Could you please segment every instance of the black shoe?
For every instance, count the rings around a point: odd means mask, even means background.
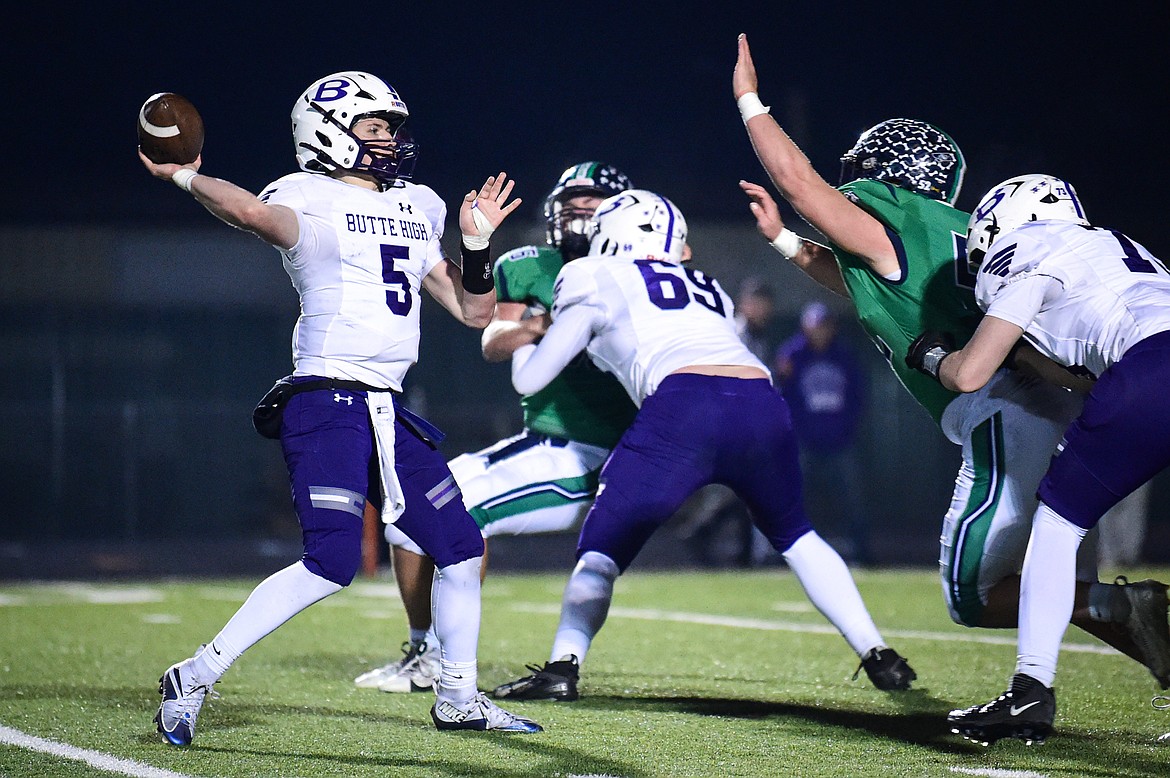
[[[1016,674],[1012,679],[1011,686],[1005,693],[989,703],[951,712],[947,718],[952,732],[986,746],[1004,738],[1022,739],[1026,744],[1043,743],[1052,730],[1056,707],[1054,690],[1045,686],[1036,679],[1024,674]]]
[[[574,701],[578,699],[577,685],[579,678],[579,663],[574,655],[568,659],[545,663],[543,667],[535,665],[526,665],[533,674],[499,686],[492,691],[492,697],[520,700],[533,700]]]
[[[910,689],[911,684],[917,677],[916,673],[897,652],[889,648],[874,648],[863,657],[860,665],[852,677],[855,681],[863,668],[875,687],[884,691],[897,691]]]
[[[1168,623],[1167,610],[1170,605],[1166,584],[1149,579],[1131,584],[1125,576],[1117,576],[1115,585],[1120,586],[1130,607],[1128,615],[1122,626],[1132,639],[1142,658],[1142,662],[1156,679],[1161,689],[1170,689],[1170,627]]]

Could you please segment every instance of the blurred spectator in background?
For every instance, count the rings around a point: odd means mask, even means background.
[[[760,563],[770,556],[780,559],[765,537],[755,527],[745,505],[729,488],[720,484],[712,484],[703,488],[697,496],[690,517],[683,522],[681,532],[694,559],[704,565],[718,566],[729,562],[742,567],[747,567]],[[735,300],[735,325],[737,334],[752,353],[766,365],[770,364],[777,340],[774,329],[775,315],[774,289],[758,277],[748,277],[741,284]]]
[[[1147,482],[1107,511],[1098,524],[1098,562],[1100,568],[1118,568],[1132,566],[1140,562],[1148,518],[1152,482]]]
[[[776,343],[773,331],[773,324],[775,317],[774,292],[771,286],[756,277],[748,277],[741,285],[735,304],[735,324],[738,335],[753,354],[765,364],[769,364]]]
[[[790,406],[797,438],[800,444],[806,503],[818,526],[829,528],[836,526],[845,529],[849,546],[838,550],[851,564],[872,564],[873,560],[861,491],[862,475],[857,443],[860,423],[865,411],[866,387],[864,374],[854,352],[838,338],[837,318],[823,302],[810,302],[803,308],[800,319],[800,331],[777,350],[773,366],[777,383]]]

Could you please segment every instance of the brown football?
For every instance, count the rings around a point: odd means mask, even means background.
[[[140,147],[145,155],[157,164],[167,163],[186,164],[194,161],[200,155],[204,141],[204,128],[201,116],[190,101],[176,93],[162,92],[151,96],[143,105],[139,113],[137,129]]]

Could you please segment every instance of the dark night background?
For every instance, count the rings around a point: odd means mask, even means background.
[[[151,93],[172,90],[194,101],[207,126],[202,171],[255,191],[296,168],[288,116],[295,99],[315,79],[340,70],[367,70],[393,84],[411,109],[410,128],[422,148],[414,179],[435,189],[450,205],[499,169],[513,177],[525,202],[498,242],[540,240],[541,201],[565,166],[601,158],[678,203],[691,225],[698,265],[717,271],[727,289],[758,267],[774,268],[781,327],[791,332],[799,306],[820,291],[785,265],[755,235],[738,179],[765,181],[730,94],[737,33],[748,33],[765,102],[827,180],[836,183],[840,156],[863,130],[888,117],[918,117],[949,131],[967,155],[968,174],[958,205],[969,210],[988,188],[1010,175],[1043,171],[1073,182],[1093,223],[1122,230],[1164,259],[1170,258],[1160,185],[1166,178],[1170,23],[1164,2],[1120,3],[879,3],[144,3],[30,7],[0,32],[0,65],[5,75],[0,126],[0,495],[0,575],[144,572],[150,565],[113,552],[94,562],[94,542],[239,537],[298,539],[277,446],[258,439],[246,421],[253,402],[289,367],[288,341],[297,304],[273,250],[216,222],[190,197],[145,173],[135,153],[137,111]],[[889,561],[932,562],[959,455],[894,380],[854,325],[849,329],[876,382],[867,440],[874,525],[890,543]],[[519,430],[519,409],[504,365],[484,365],[477,339],[432,306],[424,318],[422,357],[407,381],[428,414],[452,434],[444,451],[454,456]],[[1157,486],[1149,550],[1170,549],[1170,484]],[[45,542],[82,541],[83,550],[33,553]],[[556,559],[571,559],[571,542],[559,538]],[[809,229],[786,209],[793,228]]]
[[[836,180],[838,157],[865,127],[894,116],[917,117],[945,128],[966,151],[970,171],[960,204],[969,208],[988,187],[1017,172],[1050,172],[1074,182],[1094,221],[1120,228],[1167,256],[1154,184],[1166,167],[1169,68],[1164,52],[1170,26],[1164,3],[929,3],[916,1],[892,3],[783,2],[759,3],[138,3],[81,10],[47,6],[29,10],[31,21],[8,26],[0,56],[5,71],[3,221],[9,224],[137,223],[182,225],[201,217],[190,202],[149,179],[135,158],[134,118],[143,100],[156,91],[175,91],[193,100],[208,127],[203,170],[255,190],[294,167],[288,117],[294,99],[313,80],[337,70],[360,69],[378,74],[398,89],[412,111],[411,126],[423,149],[415,177],[451,200],[499,168],[514,175],[533,215],[556,173],[582,158],[607,157],[640,184],[673,197],[688,216],[742,218],[746,212],[737,179],[762,177],[730,97],[736,33],[747,32],[761,77],[761,96],[827,179]]]

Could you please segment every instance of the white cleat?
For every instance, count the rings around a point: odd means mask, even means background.
[[[424,641],[417,644],[404,643],[402,648],[404,655],[402,659],[371,670],[355,678],[353,683],[360,688],[376,688],[382,691],[394,693],[429,692],[433,690],[440,674],[439,649],[437,644],[433,647]]]
[[[437,729],[442,730],[463,730],[484,731],[489,730],[505,732],[528,733],[542,732],[543,728],[535,722],[527,718],[515,715],[495,705],[484,693],[480,692],[468,701],[459,703],[439,698],[431,709],[431,715]]]

